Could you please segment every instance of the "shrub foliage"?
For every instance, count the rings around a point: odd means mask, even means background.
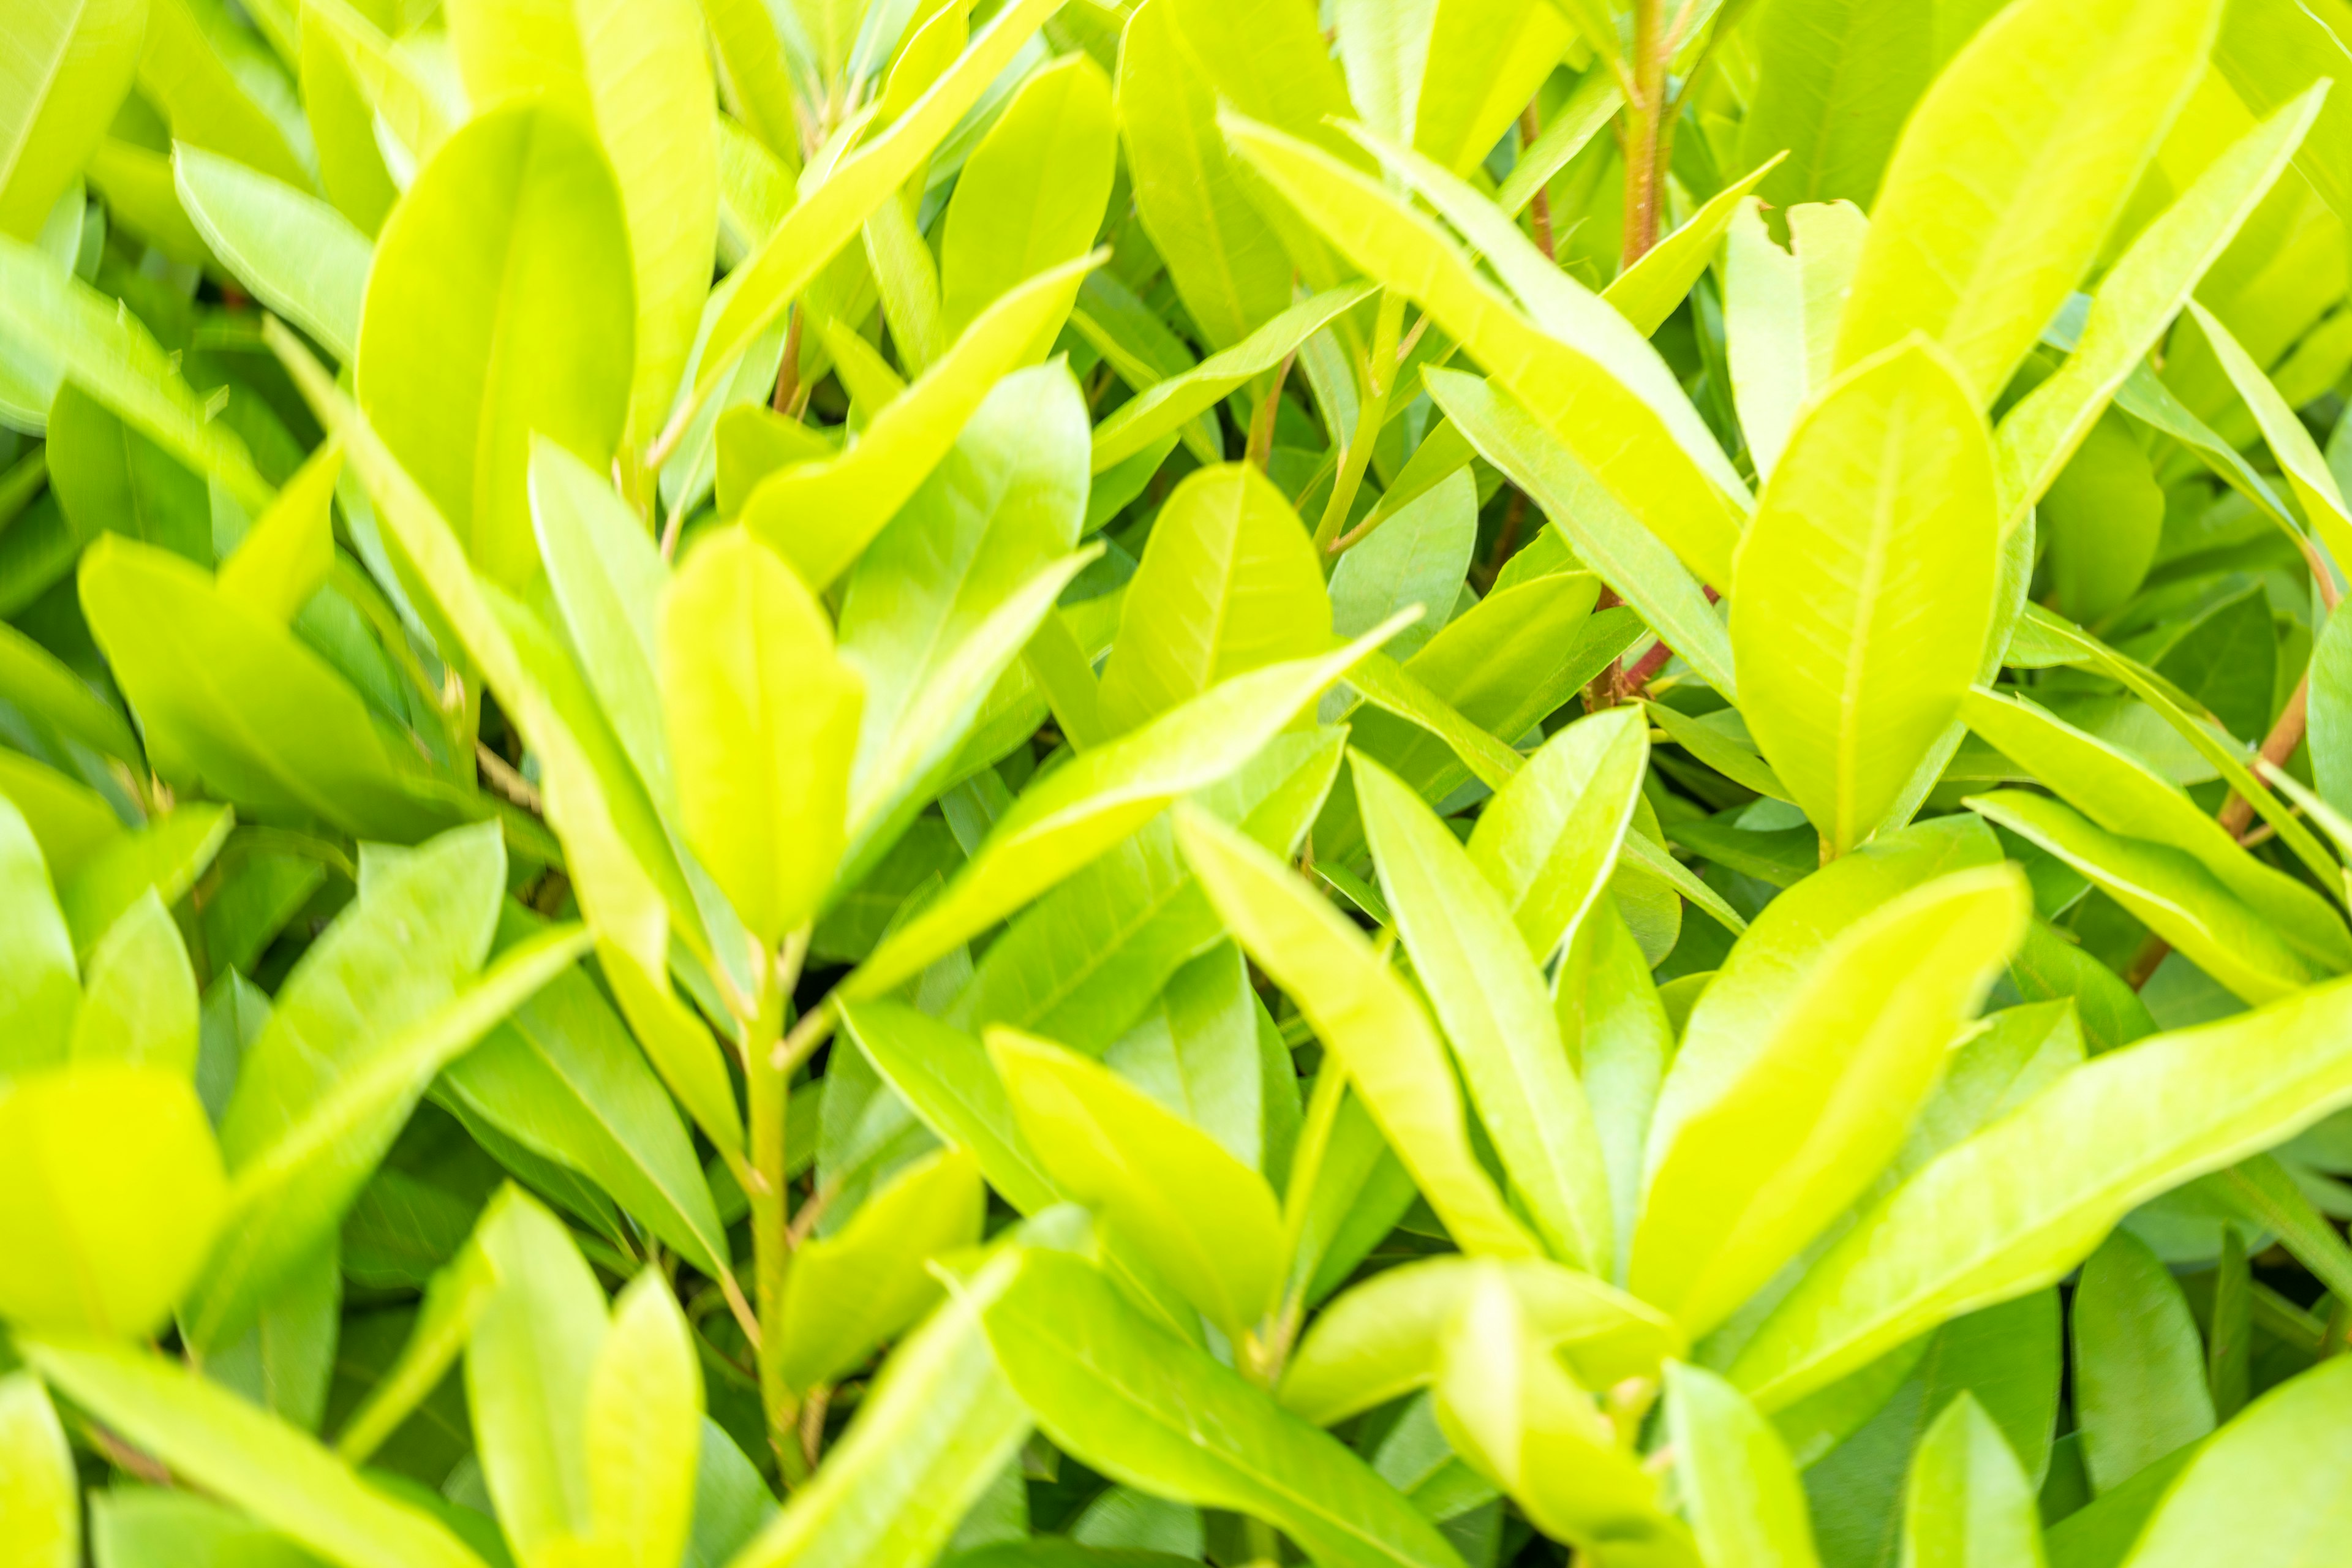
[[[14,0],[0,37],[0,1564],[9,1568],[860,1568],[1323,1567],[1992,1568],[2352,1562],[2352,624],[2333,619],[2352,549],[2352,8],[2312,0]]]

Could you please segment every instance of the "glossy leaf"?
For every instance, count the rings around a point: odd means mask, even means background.
[[[1780,1437],[1738,1391],[1711,1372],[1677,1363],[1665,1370],[1665,1410],[1675,1436],[1678,1478],[1700,1551],[1708,1563],[1779,1563],[1799,1568],[1817,1563],[1801,1487]]]
[[[1972,1396],[1963,1391],[1922,1437],[1906,1492],[1904,1560],[1908,1568],[1986,1568],[1995,1563],[2036,1568],[2044,1561],[2039,1517],[2029,1481],[2000,1430]]]

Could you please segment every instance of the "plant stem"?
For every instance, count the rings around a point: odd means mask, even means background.
[[[756,1350],[759,1383],[772,1445],[788,1487],[805,1478],[807,1468],[798,1429],[799,1403],[782,1377],[782,1318],[792,1251],[787,1182],[786,1111],[791,1068],[781,1064],[777,1048],[783,1015],[809,939],[805,927],[786,940],[779,963],[762,967],[753,1016],[741,1022],[748,1103],[751,1160],[755,1184],[748,1193],[754,1257],[755,1297],[761,1331]]]
[[[1313,541],[1319,555],[1328,558],[1330,545],[1346,522],[1385,418],[1389,391],[1395,375],[1397,349],[1405,301],[1403,296],[1391,290],[1382,292],[1370,350],[1364,362],[1366,395],[1358,412],[1358,420]]]
[[[1535,244],[1548,260],[1556,260],[1555,241],[1552,229],[1548,188],[1538,184],[1532,194],[1528,208]],[[1519,121],[1522,151],[1534,145],[1540,133],[1540,120],[1537,101],[1531,100],[1523,110]]]
[[[1625,183],[1621,268],[1630,267],[1655,245],[1663,204],[1668,110],[1665,96],[1666,68],[1672,43],[1664,31],[1663,0],[1634,0],[1631,89],[1627,94],[1624,132]]]
[[[1265,472],[1269,466],[1280,399],[1288,375],[1297,358],[1296,349],[1284,356],[1275,371],[1271,387],[1256,410],[1245,449],[1244,459]]]
[[[2307,722],[2309,676],[2307,668],[2261,747],[2260,759],[2273,768],[2283,768],[2303,741]],[[2135,956],[2123,977],[2136,992],[2145,985],[2171,950],[2163,937],[2151,933]],[[2217,816],[2221,825],[2235,838],[2244,843],[2255,809],[2251,801],[2232,792]]]

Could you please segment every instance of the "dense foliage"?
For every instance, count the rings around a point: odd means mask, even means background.
[[[2335,0],[7,0],[0,25],[0,1568],[906,1568],[1265,1567],[1987,1568],[2352,1563],[2352,7]]]

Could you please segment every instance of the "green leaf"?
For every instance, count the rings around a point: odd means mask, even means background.
[[[1963,1391],[1927,1431],[1914,1461],[1906,1498],[1904,1562],[1911,1568],[2040,1568],[2044,1560],[2034,1492],[2002,1433],[1972,1395]]]
[[[230,832],[233,814],[226,807],[193,803],[152,819],[144,827],[114,837],[80,865],[60,889],[59,902],[78,952],[84,959],[124,912],[152,889],[167,906],[178,903],[211,863]]]
[[[2224,325],[2193,299],[2187,305],[2231,383],[2246,404],[2285,476],[2311,531],[2326,542],[2332,553],[2352,551],[2352,510],[2318,447],[2278,390]]]
[[[2243,1552],[2245,1561],[2292,1561],[2296,1555],[2327,1552],[2342,1533],[2345,1499],[2340,1481],[2342,1467],[2352,1455],[2352,1425],[2347,1419],[2347,1391],[2352,1391],[2352,1364],[2338,1359],[2288,1381],[2263,1396],[2197,1455],[2168,1492],[2128,1559],[2130,1568],[2178,1568]]]
[[[1780,1436],[1737,1389],[1711,1372],[1676,1362],[1665,1369],[1665,1415],[1674,1435],[1677,1477],[1701,1554],[1710,1563],[1778,1563],[1798,1568],[1818,1563],[1803,1490]]]
[[[781,1372],[788,1387],[805,1393],[855,1370],[877,1343],[893,1339],[926,1314],[940,1294],[930,1269],[933,1260],[978,1243],[985,1201],[979,1165],[972,1154],[961,1149],[940,1152],[906,1167],[862,1204],[847,1225],[833,1234],[803,1244],[794,1254],[782,1318]]]
[[[1286,357],[1372,293],[1370,286],[1359,284],[1324,291],[1278,312],[1238,342],[1181,373],[1157,381],[1105,418],[1094,430],[1091,471],[1101,475],[1180,429],[1255,377],[1273,370]]]
[[[952,447],[960,431],[998,381],[1038,355],[1068,314],[1083,279],[1102,258],[1093,253],[1036,274],[990,303],[929,369],[874,416],[856,440],[841,455],[787,466],[761,481],[746,498],[740,516],[746,526],[781,552],[813,587],[824,588],[851,566]]]
[[[75,1019],[69,1055],[75,1061],[118,1060],[159,1068],[193,1079],[197,1058],[199,1015],[195,980],[178,931],[161,898],[152,887],[109,929],[91,952],[82,1005]]]
[[[1624,270],[1601,292],[1601,297],[1645,336],[1654,335],[1682,303],[1716,258],[1720,241],[1750,194],[1780,161],[1776,153],[1754,170],[1713,195],[1685,220]]]
[[[1382,128],[1391,140],[1405,140],[1449,172],[1465,174],[1506,132],[1575,40],[1574,26],[1554,8],[1517,5],[1509,0],[1435,0],[1410,125],[1395,132]]]
[[[0,232],[26,241],[37,237],[56,202],[66,193],[101,139],[133,80],[148,16],[144,0],[88,0],[27,8],[11,28],[5,97],[0,97]]]
[[[1490,203],[1412,153],[1392,153],[1396,167],[1458,224],[1479,221],[1469,239],[1496,259],[1516,258],[1515,287],[1544,276],[1542,303],[1529,303],[1532,322],[1474,271],[1468,260],[1435,225],[1374,182],[1321,150],[1228,114],[1227,136],[1276,191],[1318,226],[1350,260],[1385,285],[1415,300],[1560,442],[1610,494],[1706,582],[1727,582],[1745,507],[1744,491],[1656,353],[1625,320],[1550,266]]]
[[[856,1046],[940,1140],[971,1152],[987,1184],[1021,1215],[1035,1215],[1060,1200],[1056,1188],[1017,1124],[1004,1083],[980,1040],[912,1008],[887,1001],[859,1001],[842,1008],[842,1025]]]
[[[130,1442],[202,1488],[227,1500],[331,1562],[352,1568],[481,1568],[481,1561],[434,1517],[373,1489],[352,1470],[291,1426],[154,1352],[58,1339],[20,1342],[27,1359],[47,1380]]]
[[[1202,813],[1189,809],[1177,816],[1178,841],[1218,911],[1249,954],[1297,1004],[1339,1063],[1454,1240],[1466,1251],[1507,1257],[1540,1256],[1540,1247],[1510,1212],[1471,1150],[1458,1091],[1434,1030],[1418,1002],[1353,926],[1267,852]]]
[[[1828,853],[1843,853],[1878,827],[1960,707],[1990,628],[1996,579],[1997,517],[1989,440],[1951,363],[1925,342],[1910,342],[1837,382],[1797,425],[1741,544],[1729,626],[1746,719],[1766,758],[1822,835]]]
[[[341,464],[341,446],[330,439],[293,475],[220,569],[215,584],[223,596],[289,626],[331,575],[335,554],[331,507]]]
[[[1017,1278],[1020,1253],[1007,1250],[969,1278],[899,1346],[861,1400],[857,1415],[812,1479],[795,1491],[789,1505],[730,1561],[731,1568],[921,1568],[936,1560],[965,1514],[1015,1455],[1029,1431],[1029,1416],[998,1364],[983,1330],[984,1318]]]
[[[526,474],[534,431],[563,446],[600,472],[610,464],[628,407],[633,308],[627,226],[611,171],[579,111],[553,99],[499,107],[469,122],[428,160],[384,226],[370,274],[356,348],[356,397],[372,425],[465,542],[467,556],[492,583],[519,591],[538,567]]]
[[[473,1112],[534,1152],[585,1174],[667,1245],[706,1273],[717,1275],[730,1256],[724,1232],[684,1124],[612,1005],[583,972],[562,973],[445,1072],[441,1083]],[[519,941],[542,929],[509,904],[501,913],[501,936]]]
[[[1636,815],[1648,754],[1647,730],[1634,712],[1603,712],[1561,727],[1483,810],[1467,843],[1470,858],[1504,900],[1529,955],[1540,965],[1576,936],[1611,877]]]
[[[1769,1409],[1787,1404],[1953,1314],[2054,1283],[2087,1256],[2123,1214],[2147,1198],[2284,1140],[2352,1098],[2352,1058],[2343,1016],[2352,996],[2338,982],[2214,1025],[2160,1035],[2087,1061],[2012,1114],[1948,1151],[1867,1211],[1780,1304],[1733,1363],[1733,1379]]]
[[[209,1345],[235,1337],[257,1305],[341,1217],[435,1074],[571,963],[587,945],[578,927],[558,929],[511,950],[469,984],[489,942],[505,862],[494,827],[448,833],[384,870],[308,952],[281,989],[268,1024],[246,1053],[237,1088],[222,1122],[222,1142],[234,1178],[231,1208],[235,1221],[184,1321],[193,1340]]]
[[[2319,86],[2304,93],[2234,142],[2136,237],[2100,283],[2067,363],[2001,418],[1996,435],[1997,457],[2004,488],[2004,531],[2015,525],[2015,513],[2042,496],[2096,420],[2103,406],[2135,368],[2271,189],[2319,113],[2327,89]]]
[[[1489,1268],[1496,1268],[1517,1298],[1528,1330],[1542,1343],[1565,1358],[1581,1381],[1603,1388],[1631,1377],[1656,1377],[1664,1362],[1687,1349],[1679,1329],[1659,1310],[1583,1271],[1535,1258],[1492,1262],[1439,1256],[1385,1269],[1338,1297],[1314,1321],[1290,1361],[1278,1393],[1284,1405],[1318,1426],[1328,1426],[1430,1384],[1439,1372],[1443,1339]]]
[[[1110,81],[1090,58],[1077,52],[1029,75],[966,161],[943,218],[940,256],[941,327],[952,340],[988,305],[1024,279],[1076,258],[1090,249],[1110,194],[1117,152]]]
[[[196,473],[215,476],[249,512],[259,512],[273,493],[228,422],[207,420],[205,405],[140,321],[117,302],[60,270],[38,250],[0,236],[0,340],[23,363],[50,376],[61,376]]]
[[[1757,474],[1767,480],[1777,468],[1799,416],[1833,380],[1838,321],[1867,233],[1867,220],[1850,201],[1795,205],[1786,215],[1792,245],[1786,253],[1769,237],[1759,205],[1742,208],[1728,226],[1724,300],[1728,372],[1735,405]]]
[[[1042,898],[981,955],[974,977],[949,1011],[950,1020],[967,1029],[1000,1022],[1052,1038],[1089,1055],[1106,1051],[1133,1026],[1180,969],[1220,942],[1223,929],[1177,849],[1172,829],[1164,817],[1147,825]],[[1342,758],[1345,731],[1328,728],[1284,732],[1223,780],[1194,794],[1195,801],[1278,853],[1293,854],[1327,795]]]
[[[2212,1432],[2215,1423],[2211,1396],[2202,1374],[2202,1348],[2196,1324],[2177,1281],[2143,1240],[2118,1229],[2084,1263],[2072,1304],[2073,1394],[2083,1459],[2095,1492],[2110,1492],[2156,1460]]]
[[[627,1563],[660,1568],[680,1560],[692,1536],[703,1443],[702,1382],[692,1332],[658,1269],[647,1268],[623,1289],[614,1303],[612,1322],[591,1371],[586,1400],[586,1459],[593,1539]]]
[[[866,708],[851,783],[850,841],[842,880],[856,880],[904,830],[908,817],[939,790],[995,683],[1014,660],[1084,558],[1073,554],[1085,509],[1086,414],[1076,383],[1059,367],[1018,371],[992,388],[940,465],[868,548],[849,577],[839,625],[841,657],[866,679]]]
[[[1330,610],[1309,534],[1279,490],[1252,464],[1240,463],[1202,469],[1183,481],[1162,507],[1141,557],[1102,680],[1102,718],[1114,734],[1126,732],[1231,678],[1282,660],[1307,658],[1329,644]]]
[[[1854,921],[1825,946],[1771,1024],[1751,1035],[1737,1066],[1699,1053],[1680,1058],[1667,1079],[1653,1135],[1643,1219],[1634,1239],[1629,1282],[1635,1292],[1672,1311],[1696,1334],[1716,1325],[1858,1198],[1899,1147],[1903,1132],[1941,1075],[1948,1046],[2021,940],[2031,903],[2023,876],[2007,866],[1960,871],[1927,883]]]
[[[11,1072],[62,1063],[66,1059],[75,1015],[80,1005],[81,985],[72,937],[53,893],[42,852],[22,814],[13,802],[0,797],[0,940],[10,958],[0,969],[0,1068]]]
[[[139,744],[119,710],[99,696],[85,680],[47,649],[13,626],[0,627],[0,695],[29,715],[55,727],[61,734],[109,756],[134,763],[141,755]]]
[[[847,789],[864,688],[856,671],[839,661],[823,609],[784,560],[744,527],[712,533],[698,543],[662,595],[659,638],[662,693],[685,837],[766,949],[813,917],[831,882],[845,837]]]
[[[44,858],[68,887],[79,869],[126,833],[121,818],[105,796],[29,758],[12,752],[0,754],[0,790],[22,816]]]
[[[832,257],[855,237],[867,217],[896,195],[1062,0],[1013,0],[974,37],[969,48],[880,134],[846,157],[791,211],[740,268],[745,280],[710,331],[695,384],[665,432],[665,445],[675,437],[740,356],[812,282]]]
[[[2348,53],[2340,10],[2271,0],[2253,0],[2229,7],[2213,50],[2213,67],[2255,113],[2268,114],[2323,79],[2344,81]],[[2341,144],[2352,104],[2340,95],[2328,107],[2326,130],[2298,155],[2298,165],[2315,190],[2340,217],[2352,208],[2352,166]]]
[[[510,0],[469,0],[448,8],[450,41],[467,97],[478,113],[509,100],[541,91],[583,113],[608,159],[625,223],[635,308],[629,429],[649,439],[669,410],[708,292],[718,223],[719,178],[710,73],[699,18],[691,0],[622,5],[610,0],[579,0],[557,7]]]
[[[1614,1258],[1608,1183],[1590,1108],[1563,1045],[1530,942],[1514,942],[1514,911],[1501,891],[1432,811],[1392,775],[1359,755],[1353,768],[1359,804],[1386,898],[1417,977],[1453,1047],[1479,1118],[1494,1142],[1514,1193],[1556,1258],[1597,1272]]]
[[[281,620],[223,589],[200,570],[169,552],[118,537],[108,537],[84,553],[80,577],[82,605],[110,668],[142,722],[152,761],[165,778],[204,783],[216,794],[256,809],[314,818],[352,833],[416,837],[451,820],[457,793],[428,773],[410,744],[373,714],[363,698]]]
[[[1007,1380],[1060,1447],[1118,1481],[1158,1495],[1250,1514],[1277,1526],[1316,1561],[1340,1567],[1411,1564],[1451,1568],[1461,1561],[1433,1525],[1340,1444],[1287,1412],[1235,1372],[1150,1323],[1123,1300],[1102,1272],[1066,1254],[1030,1247],[1019,1255],[1018,1271],[983,1314],[988,1338]]]
[[[1838,332],[1837,364],[1847,369],[1922,331],[1948,351],[1964,393],[1980,409],[1990,405],[2095,255],[2201,73],[2222,7],[2216,0],[2030,0],[1986,23],[1939,75],[1908,121],[1873,206],[1871,226]]]
[[[28,1373],[17,1372],[0,1379],[0,1556],[19,1568],[75,1568],[81,1561],[78,1482],[71,1452],[56,1414],[39,1382]]]
[[[373,243],[331,206],[308,193],[202,147],[183,143],[173,150],[174,190],[209,250],[259,300],[303,329],[336,359],[350,363],[360,334],[363,297],[373,254]]]
[[[86,1332],[127,1339],[156,1331],[195,1275],[226,1210],[221,1160],[201,1104],[184,1073],[134,1062],[94,1061],[0,1083],[0,1247],[13,1262],[0,1279],[0,1317],[33,1332]]]
[[[1358,635],[1409,605],[1420,606],[1421,618],[1391,639],[1392,658],[1409,658],[1451,619],[1476,542],[1477,489],[1465,464],[1451,470],[1417,496],[1398,505],[1378,531],[1349,549],[1334,568],[1328,588],[1334,632],[1342,637]]]
[[[1244,764],[1319,692],[1361,658],[1391,629],[1383,626],[1328,654],[1265,667],[1223,682],[1117,741],[1084,752],[1023,794],[943,892],[890,936],[843,986],[845,1001],[877,996],[915,974],[935,959],[1088,863],[1164,810],[1175,798],[1217,783]]]
[[[493,1201],[478,1227],[476,1242],[497,1274],[499,1283],[472,1328],[466,1349],[466,1391],[479,1447],[483,1477],[506,1535],[528,1561],[558,1541],[588,1533],[591,1527],[590,1424],[583,1420],[604,1358],[609,1315],[602,1289],[564,1226],[537,1202],[510,1185]]]
[[[1664,1511],[1655,1480],[1636,1463],[1630,1445],[1621,1445],[1610,1421],[1548,1352],[1496,1267],[1488,1263],[1444,1337],[1435,1395],[1436,1419],[1449,1444],[1475,1468],[1511,1494],[1538,1530],[1600,1561],[1654,1563],[1665,1568],[1696,1568],[1701,1560],[1688,1530]]]
[[[1052,1044],[996,1028],[987,1043],[1022,1131],[1061,1192],[1103,1214],[1116,1237],[1161,1274],[1237,1345],[1274,1307],[1285,1268],[1281,1218],[1274,1194],[1257,1172],[1240,1163],[1206,1132],[1171,1113],[1114,1073]]]
[[[1431,367],[1423,373],[1430,395],[1483,457],[1519,482],[1574,545],[1578,557],[1601,576],[1711,685],[1731,699],[1738,697],[1733,654],[1721,621],[1698,584],[1669,548],[1587,469],[1569,448],[1540,427],[1524,406],[1492,384],[1461,372]]]
[[[1970,729],[2109,833],[2153,841],[2188,855],[2266,922],[2274,942],[2283,942],[2321,973],[2352,969],[2352,941],[2339,914],[2309,887],[2246,853],[2213,818],[2127,750],[2081,731],[2024,700],[2005,700],[1980,689],[1968,695],[1962,711]]]
[[[2291,947],[2281,931],[2189,854],[2168,844],[2111,834],[2060,802],[2021,791],[2002,791],[1969,799],[1972,810],[2054,856],[2089,879],[2230,990],[2252,1003],[2267,1002],[2288,995],[2330,973]]]
[[[499,1288],[499,1274],[481,1247],[467,1244],[447,1266],[432,1274],[405,1343],[342,1426],[334,1445],[338,1456],[354,1465],[364,1463],[441,1384],[464,1349],[473,1327]]]
[[[1212,349],[1231,349],[1283,314],[1292,299],[1293,266],[1275,228],[1254,203],[1241,173],[1217,126],[1218,93],[1182,40],[1173,5],[1140,6],[1122,32],[1118,65],[1116,105],[1137,214],[1189,316]]]
[[[1777,0],[1763,9],[1751,35],[1757,54],[1758,89],[1740,125],[1740,164],[1751,166],[1785,148],[1790,160],[1769,174],[1759,192],[1765,201],[1784,212],[1798,205],[1839,201],[1868,205],[1876,195],[1899,132],[1936,71],[1937,5],[1883,6],[1846,0]]]
[[[258,73],[243,74],[238,68],[255,62],[252,38],[239,34],[224,13],[195,0],[150,0],[145,42],[138,70],[139,89],[170,125],[172,137],[227,155],[277,180],[306,184],[309,176],[294,143],[299,120],[290,115],[281,120],[257,92]]]

